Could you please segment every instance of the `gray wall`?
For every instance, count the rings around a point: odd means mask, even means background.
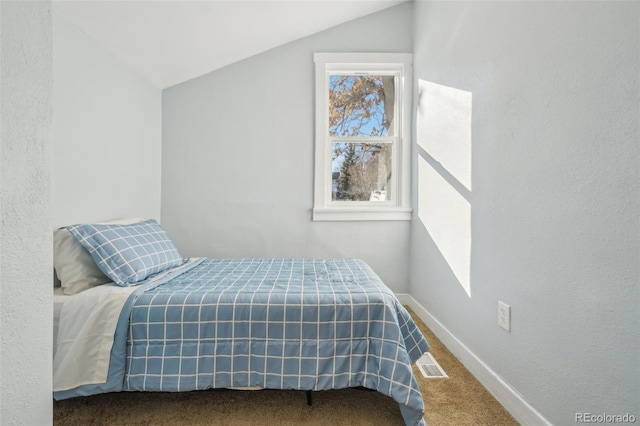
[[[163,224],[186,255],[216,257],[358,257],[368,262],[393,290],[405,293],[408,287],[410,222],[312,222],[314,137],[314,72],[313,53],[321,51],[353,51],[410,52],[412,47],[411,30],[411,4],[405,4],[331,29],[266,52],[163,91],[162,212]]]
[[[52,247],[50,193],[51,146],[52,39],[50,2],[17,2],[1,1],[0,7],[0,142],[0,425],[44,425],[52,423],[52,364],[51,319],[53,314],[51,286],[52,282]]]
[[[452,333],[551,422],[558,425],[574,424],[576,412],[640,415],[639,278],[640,221],[639,213],[640,3],[633,2],[416,2],[414,48],[416,87],[416,142],[414,146],[414,218],[411,231],[411,295]],[[497,300],[512,305],[511,333],[497,327]]]
[[[160,220],[161,150],[161,90],[123,64],[103,47],[67,21],[54,4],[53,25],[54,104],[53,119],[53,166],[52,185],[53,225],[57,227],[74,223],[106,220],[127,217],[152,217]]]

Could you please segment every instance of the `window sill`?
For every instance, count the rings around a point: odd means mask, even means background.
[[[383,208],[369,209],[360,207],[358,208],[349,208],[342,207],[338,208],[313,208],[313,221],[407,221],[411,220],[412,210],[405,208]]]

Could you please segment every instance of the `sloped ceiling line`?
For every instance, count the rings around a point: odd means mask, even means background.
[[[368,0],[314,0],[280,1],[275,0],[245,1],[214,0],[210,1],[149,1],[143,0],[121,1],[116,0],[94,1],[61,1],[54,1],[54,13],[59,13],[133,69],[143,75],[153,84],[162,89],[178,84],[270,49],[343,23],[399,4],[407,0],[372,1]]]

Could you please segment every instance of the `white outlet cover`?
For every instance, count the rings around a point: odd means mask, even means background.
[[[511,310],[510,305],[508,305],[502,301],[498,301],[498,325],[507,331],[510,331],[510,318]]]

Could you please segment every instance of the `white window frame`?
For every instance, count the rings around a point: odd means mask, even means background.
[[[412,55],[403,53],[314,53],[316,73],[316,113],[315,170],[313,221],[384,220],[411,220],[410,191],[410,179],[411,119]],[[392,138],[392,199],[388,201],[332,201],[332,160],[331,156],[332,140],[329,134],[328,100],[329,88],[329,74],[365,74],[396,75],[396,109],[394,117],[397,133],[391,137],[380,138],[386,141]]]

